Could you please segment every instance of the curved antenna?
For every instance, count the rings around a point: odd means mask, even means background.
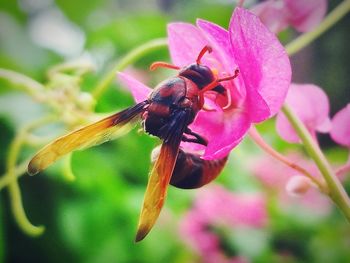
[[[150,67],[150,70],[153,71],[160,67],[172,69],[179,70],[180,68],[180,67],[170,64],[166,62],[159,61],[155,61],[157,62],[152,63]]]
[[[236,69],[233,75],[227,77],[216,79],[210,83],[198,92],[200,93],[198,94],[203,94],[205,92],[210,90],[214,88],[218,85],[219,82],[231,80],[237,78],[239,74],[239,69]]]
[[[196,61],[197,65],[199,65],[201,61],[202,58],[206,52],[211,53],[212,51],[212,50],[211,46],[207,45],[200,51],[200,52],[198,56]]]

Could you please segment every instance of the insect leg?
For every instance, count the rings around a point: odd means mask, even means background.
[[[187,128],[184,133],[192,136],[196,138],[189,138],[183,134],[182,141],[187,142],[191,142],[201,144],[205,146],[207,146],[208,143],[207,140],[198,134],[194,132],[189,128],[187,126]]]

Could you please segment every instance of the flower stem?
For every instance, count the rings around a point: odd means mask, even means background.
[[[76,178],[72,170],[71,162],[72,154],[73,153],[69,153],[68,155],[64,157],[63,162],[62,173],[64,177],[64,179],[70,182],[74,181]]]
[[[331,168],[331,167],[318,145],[312,137],[305,126],[289,106],[285,104],[282,109],[283,112],[297,133],[310,157],[314,160],[325,180],[328,186],[329,191],[328,195],[341,210],[344,214],[350,223],[350,200],[347,194],[339,180]]]
[[[49,69],[47,73],[49,79],[54,77],[56,74],[64,72],[74,72],[75,77],[76,75],[80,76],[85,74],[94,70],[94,68],[93,64],[87,61],[79,60],[75,60],[77,61],[71,61],[62,63],[54,66]]]
[[[291,168],[299,172],[307,177],[314,183],[317,185],[321,192],[327,193],[328,191],[324,185],[307,171],[307,170],[295,163],[291,161],[271,147],[268,143],[266,143],[257,130],[254,126],[252,126],[249,131],[250,138],[266,152],[276,159],[285,164]]]
[[[14,86],[20,87],[30,95],[35,98],[40,100],[42,98],[40,94],[43,94],[45,89],[43,85],[33,79],[29,78],[29,77],[14,71],[9,70],[0,68],[0,78],[4,79],[8,81]]]
[[[127,54],[109,71],[105,74],[95,88],[92,93],[93,97],[97,100],[106,90],[111,82],[115,79],[116,72],[125,69],[129,65],[136,61],[145,54],[153,51],[162,47],[166,47],[168,44],[167,39],[163,38],[155,39],[148,42],[138,47],[131,51]]]
[[[21,194],[17,179],[15,172],[15,167],[16,161],[20,151],[21,146],[24,141],[25,133],[21,131],[11,143],[10,148],[8,155],[7,166],[7,172],[12,180],[10,180],[8,186],[11,203],[11,206],[14,217],[19,227],[26,233],[31,236],[37,236],[42,234],[44,230],[43,226],[38,227],[31,224],[26,215],[23,206]]]
[[[29,160],[27,160],[23,162],[15,167],[14,171],[10,172],[12,173],[7,172],[0,177],[0,191],[5,187],[10,184],[10,182],[16,179],[20,176],[24,174],[26,172],[28,163],[29,163]]]
[[[350,11],[350,0],[345,0],[330,12],[327,16],[314,30],[307,33],[301,35],[285,46],[287,52],[290,56],[296,53],[308,45],[321,35],[330,28],[342,18]]]
[[[23,206],[21,194],[17,179],[20,173],[24,173],[26,166],[25,164],[24,168],[22,165],[15,167],[20,153],[21,148],[26,141],[26,137],[29,131],[52,121],[54,117],[50,115],[30,123],[18,131],[17,135],[11,143],[9,149],[7,157],[6,170],[6,176],[1,178],[0,184],[3,188],[7,182],[11,202],[11,206],[14,217],[19,227],[26,233],[31,236],[37,236],[42,234],[44,230],[43,226],[38,227],[31,224],[26,215]]]

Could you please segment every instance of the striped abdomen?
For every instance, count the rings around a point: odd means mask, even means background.
[[[187,153],[180,149],[174,170],[171,179],[170,184],[176,187],[184,189],[189,189],[198,188],[212,181],[219,175],[223,168],[227,160],[227,156],[221,159],[215,160],[204,160],[199,157],[199,155]]]

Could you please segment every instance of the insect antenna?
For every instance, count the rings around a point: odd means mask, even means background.
[[[179,67],[165,62],[159,61],[152,63],[150,67],[150,70],[153,71],[160,67],[172,69],[178,70],[181,68]]]
[[[212,50],[211,46],[207,45],[200,51],[200,52],[198,56],[196,61],[197,65],[199,65],[201,61],[202,58],[206,52],[211,53],[212,51]]]
[[[234,73],[234,75],[222,78],[216,79],[210,83],[202,89],[200,90],[200,94],[204,94],[203,93],[210,90],[214,88],[218,85],[219,82],[231,80],[236,78],[239,74],[239,69],[236,69]]]

